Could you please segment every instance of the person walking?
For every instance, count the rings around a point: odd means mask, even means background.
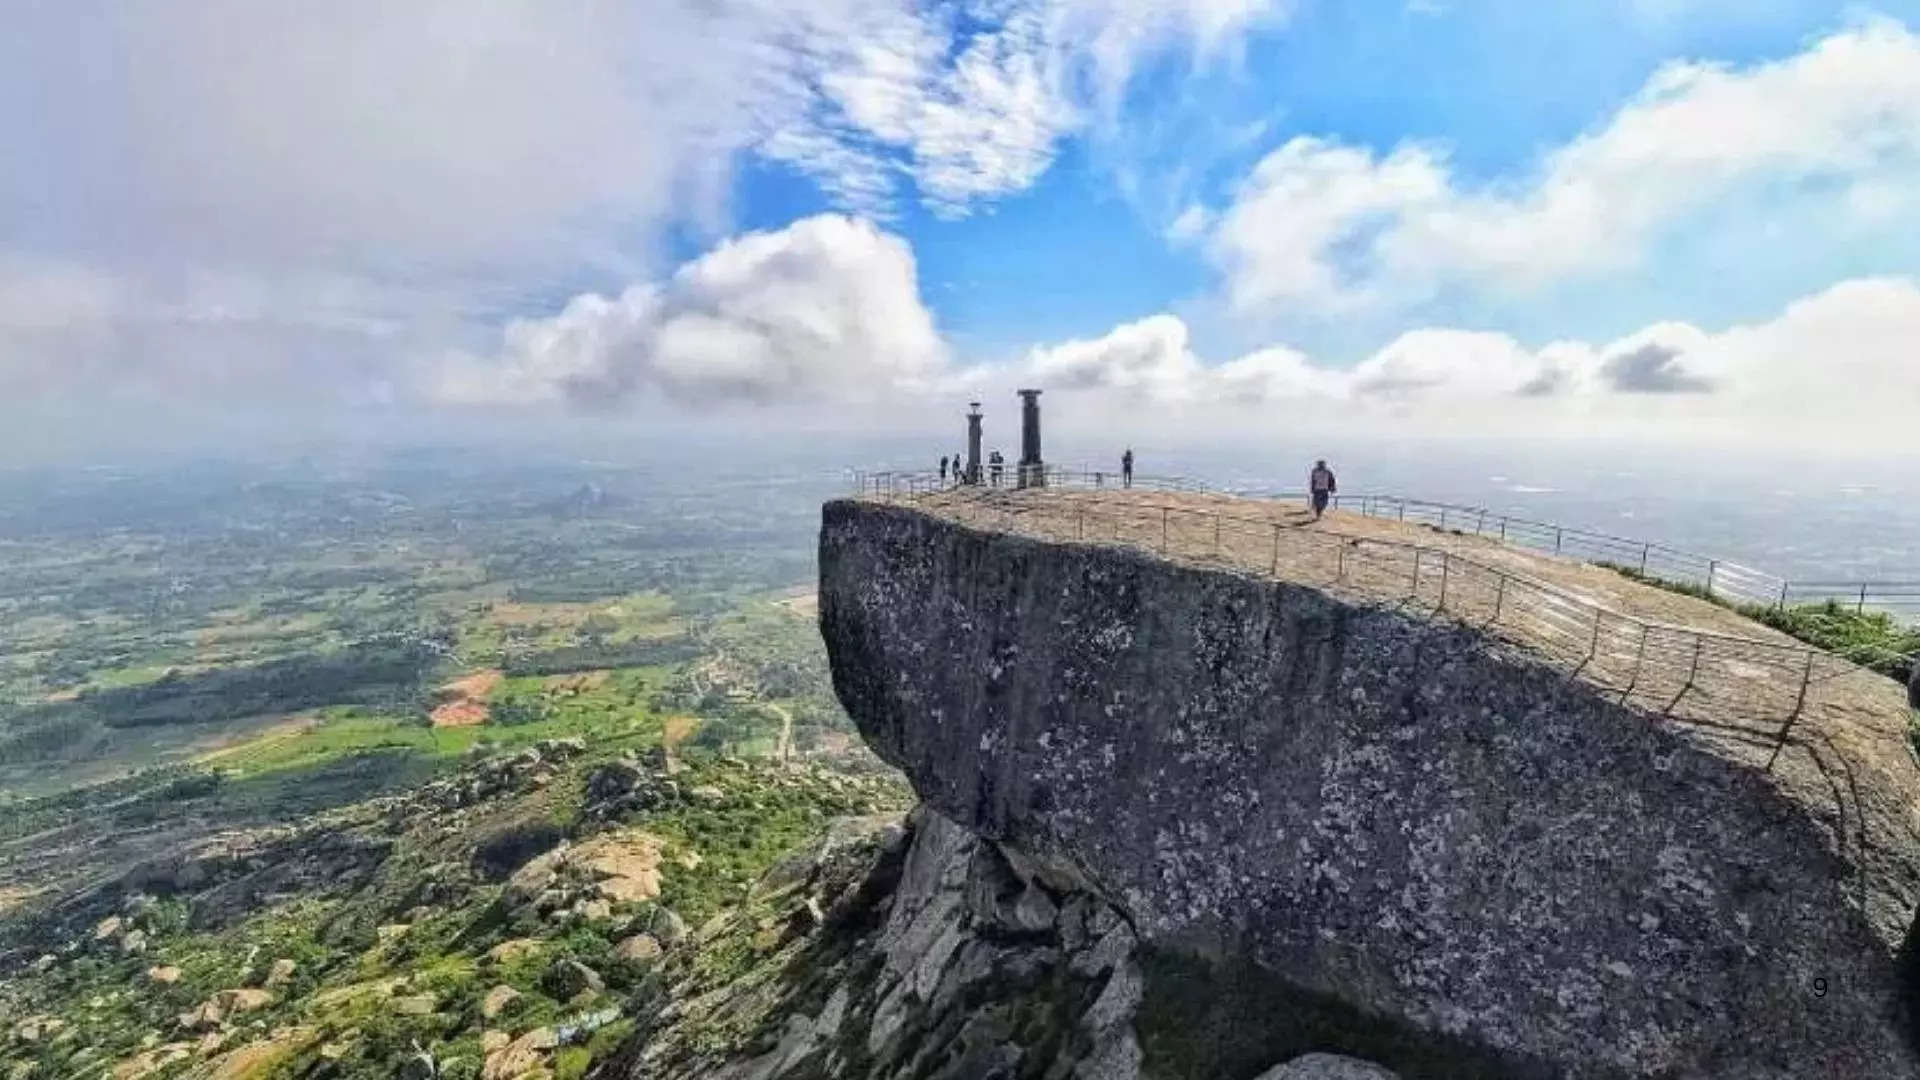
[[[1320,520],[1332,497],[1337,491],[1337,479],[1323,458],[1317,461],[1310,474],[1309,484],[1314,517],[1316,521]]]
[[[1134,456],[1133,452],[1129,446],[1124,450],[1121,460],[1123,483],[1123,487],[1130,488],[1133,480]]]
[[[944,485],[947,479],[949,460],[946,456],[942,456],[939,460],[939,476],[941,484]]]

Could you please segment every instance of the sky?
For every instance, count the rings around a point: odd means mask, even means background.
[[[180,440],[215,432],[504,431],[556,426],[735,433],[947,425],[972,398],[1011,412],[1015,387],[1043,386],[1050,414],[1081,438],[1276,432],[1618,440],[1920,452],[1920,3],[1439,0],[361,0],[0,0],[0,407],[0,449]]]

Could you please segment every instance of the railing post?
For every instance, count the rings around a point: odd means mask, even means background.
[[[1451,557],[1450,553],[1443,552],[1442,571],[1439,596],[1436,611],[1444,611],[1447,594]]]
[[[1495,612],[1491,623],[1497,624],[1503,614],[1504,600],[1508,579],[1507,575],[1503,573],[1499,575]]]
[[[1442,531],[1446,531],[1448,520],[1448,512],[1447,508],[1443,506],[1440,527]]]
[[[1776,603],[1776,610],[1783,611],[1786,605],[1790,583],[1789,581],[1783,580],[1781,584],[1780,593],[1779,597]]]
[[[1221,523],[1221,516],[1217,511],[1215,514],[1213,544],[1214,555],[1218,556],[1220,551]]]
[[[1642,623],[1642,631],[1636,652],[1635,660],[1628,684],[1622,694],[1622,703],[1630,698],[1637,685],[1644,663],[1645,654],[1648,637],[1651,629],[1649,625]]]
[[[1422,549],[1415,547],[1411,589],[1409,599],[1417,599],[1421,567]]]
[[[1559,555],[1562,549],[1563,531],[1561,527],[1556,526],[1555,532],[1556,536],[1555,549],[1555,554]]]
[[[1500,520],[1500,540],[1503,545],[1507,540],[1507,529],[1508,519],[1503,516]]]
[[[1085,510],[1083,506],[1077,511],[1076,532],[1076,540],[1084,540],[1085,534]]]
[[[1643,545],[1642,558],[1640,562],[1640,572],[1642,576],[1646,575],[1649,563],[1650,551],[1650,542]]]
[[[1343,540],[1336,545],[1337,556],[1336,577],[1336,582],[1345,580],[1345,561],[1347,545]]]
[[[1475,536],[1483,535],[1486,510],[1480,509],[1476,523]]]
[[[1860,595],[1856,610],[1857,613],[1864,613],[1864,605],[1867,597],[1868,585],[1864,582],[1860,588]]]
[[[1274,537],[1270,575],[1277,577],[1277,567],[1280,548],[1281,527],[1277,522],[1273,527],[1273,533]]]
[[[1603,611],[1597,606],[1594,610],[1594,627],[1587,659],[1588,664],[1597,656],[1598,643],[1602,625]]]
[[[1717,571],[1717,560],[1710,559],[1705,588],[1708,595],[1712,597]]]
[[[1162,546],[1161,551],[1163,555],[1167,553],[1168,549],[1168,518],[1170,511],[1163,507],[1162,520]]]

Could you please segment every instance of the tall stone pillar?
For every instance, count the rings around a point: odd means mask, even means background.
[[[967,456],[963,481],[969,484],[980,484],[981,478],[982,414],[978,402],[972,402],[967,416]]]
[[[1016,392],[1023,398],[1022,417],[1022,449],[1018,467],[1018,486],[1023,488],[1031,486],[1045,486],[1045,475],[1041,447],[1040,413],[1038,399],[1042,391],[1038,389],[1022,389]]]

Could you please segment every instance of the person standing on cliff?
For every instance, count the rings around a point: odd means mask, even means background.
[[[1127,488],[1131,487],[1133,477],[1134,457],[1133,452],[1129,446],[1124,451],[1121,459],[1123,486]]]
[[[1337,479],[1323,458],[1317,461],[1310,474],[1310,491],[1314,517],[1316,521],[1320,520],[1333,494],[1337,492]]]
[[[944,485],[947,479],[949,458],[942,456],[939,461],[939,476],[941,484]]]
[[[1003,472],[1003,457],[997,449],[991,452],[989,456],[989,468],[992,486],[998,487],[1001,483]]]

